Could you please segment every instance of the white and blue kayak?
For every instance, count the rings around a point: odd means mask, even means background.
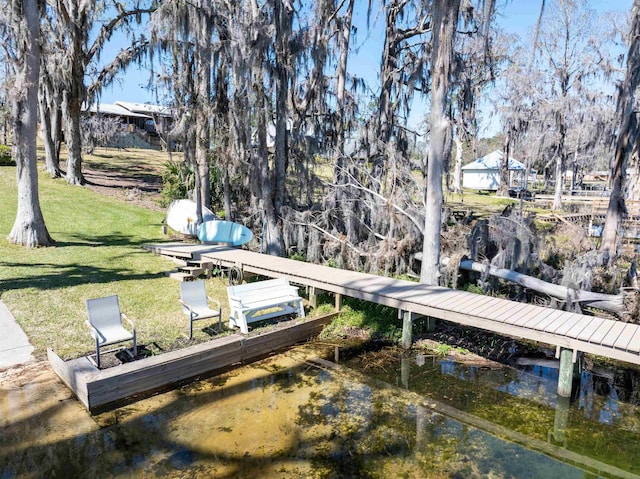
[[[251,230],[244,226],[235,222],[219,220],[206,221],[199,226],[197,233],[198,239],[204,243],[225,243],[234,246],[240,246],[248,242],[253,238],[253,234]]]
[[[197,207],[195,202],[187,199],[174,200],[170,205],[167,211],[166,222],[169,227],[180,233],[191,236],[197,236]],[[203,222],[211,221],[216,219],[215,214],[207,208],[203,207],[202,210]]]

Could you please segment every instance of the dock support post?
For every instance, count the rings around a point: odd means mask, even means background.
[[[579,366],[577,360],[578,352],[575,350],[559,347],[557,347],[556,355],[560,360],[558,384],[557,394],[562,397],[571,397],[573,383],[577,376],[579,380]]]
[[[566,441],[566,433],[568,426],[569,410],[571,398],[567,397],[563,397],[558,394],[554,421],[553,436],[555,441],[564,444]]]
[[[410,349],[412,342],[412,326],[413,322],[412,313],[408,311],[400,310],[399,313],[403,320],[403,325],[401,346],[405,349]]]
[[[318,301],[316,289],[314,286],[310,286],[309,289],[309,303],[312,308],[317,308],[317,301]]]
[[[410,358],[404,354],[401,357],[401,382],[404,388],[408,390],[409,389],[410,373],[411,371]]]
[[[436,318],[428,316],[426,316],[425,319],[425,329],[427,333],[432,333],[435,331],[436,325]]]
[[[334,299],[335,301],[335,309],[338,313],[341,310],[342,306],[342,294],[338,293],[335,293]]]

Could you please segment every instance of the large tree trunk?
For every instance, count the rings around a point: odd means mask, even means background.
[[[210,118],[211,114],[210,107],[211,86],[210,82],[211,74],[211,44],[212,24],[207,8],[202,8],[198,18],[197,46],[196,61],[197,68],[196,79],[197,99],[195,107],[196,129],[195,161],[197,173],[196,177],[197,215],[199,224],[203,218],[202,213],[203,207],[211,208],[210,171],[209,159],[210,145]]]
[[[453,182],[452,187],[454,193],[461,194],[462,192],[462,174],[463,152],[463,144],[462,140],[456,130],[456,134],[454,136],[454,140],[456,147],[456,154],[454,166]]]
[[[345,100],[348,57],[354,4],[354,0],[349,0],[345,14],[342,20],[342,27],[338,41],[339,47],[339,60],[336,70],[336,113],[335,126],[336,136],[334,182],[338,185],[348,184],[347,163],[344,152],[346,129],[345,106]],[[336,191],[336,202],[342,211],[346,236],[348,241],[354,241],[356,234],[356,220],[353,208],[354,203],[349,200],[349,189],[339,187]]]
[[[640,0],[634,0],[632,11],[632,23],[630,35],[630,45],[627,60],[627,71],[618,102],[619,120],[620,127],[618,131],[615,154],[611,172],[611,193],[604,226],[600,250],[605,260],[612,261],[617,255],[619,232],[626,209],[624,192],[626,179],[626,171],[628,163],[628,156],[631,150],[635,152],[634,164],[636,171],[638,170],[636,137],[638,128],[636,114],[634,110],[635,92],[640,83]]]
[[[556,157],[555,170],[555,177],[554,198],[552,208],[554,210],[558,210],[562,208],[563,177],[563,167],[561,154]]]
[[[81,105],[80,100],[72,95],[66,90],[63,97],[63,106],[65,127],[65,141],[67,146],[68,152],[66,180],[69,184],[76,185],[83,185],[85,182],[82,172],[82,162],[81,121]]]
[[[627,191],[627,200],[640,201],[640,166],[639,145],[636,143],[634,146],[634,150],[629,163],[629,168],[630,172]]]
[[[496,195],[507,197],[509,196],[509,158],[511,154],[511,127],[508,126],[505,133],[504,137],[503,148],[503,156],[500,167],[500,181],[498,190]]]
[[[432,20],[433,29],[432,38],[432,87],[430,123],[431,127],[425,201],[425,219],[423,253],[423,258],[420,279],[422,283],[435,285],[439,283],[440,238],[443,196],[442,179],[445,145],[449,124],[446,113],[446,103],[450,80],[449,78],[452,61],[453,44],[459,13],[460,0],[434,0]]]
[[[46,246],[54,243],[47,230],[39,203],[36,141],[37,131],[38,84],[40,61],[39,30],[40,18],[37,0],[25,0],[19,3],[21,8],[18,14],[23,24],[17,29],[20,37],[16,42],[19,50],[18,55],[22,62],[17,67],[15,90],[11,96],[12,103],[14,144],[13,152],[16,163],[16,171],[18,194],[18,203],[16,219],[8,238],[11,242],[29,247]]]
[[[336,127],[336,149],[339,158],[343,158],[344,152],[345,130],[345,119],[344,114],[348,58],[354,2],[356,0],[349,0],[345,14],[342,20],[342,27],[338,41],[339,47],[339,61],[336,70]],[[336,177],[342,172],[338,169]]]
[[[567,131],[564,114],[562,111],[557,114],[557,124],[559,137],[559,141],[556,159],[555,174],[555,184],[554,199],[552,209],[554,210],[558,210],[562,208],[562,195],[564,187],[564,174],[567,163],[566,155],[566,137]],[[566,103],[567,91],[568,86],[565,86],[563,81],[563,99]]]
[[[276,27],[276,38],[275,42],[276,54],[276,126],[274,165],[270,177],[271,196],[263,189],[263,202],[265,200],[267,229],[269,236],[268,248],[267,252],[272,255],[283,256],[285,252],[282,225],[280,218],[285,198],[285,182],[288,159],[288,135],[287,128],[288,116],[287,99],[289,83],[288,66],[287,58],[289,54],[288,44],[291,26],[291,16],[293,12],[282,2],[277,1],[274,6]]]
[[[41,78],[41,80],[38,97],[38,104],[39,108],[41,129],[45,151],[45,168],[52,178],[57,178],[61,177],[61,172],[59,164],[59,145],[57,139],[57,129],[59,129],[58,116],[59,105],[54,102],[53,88],[47,77]]]

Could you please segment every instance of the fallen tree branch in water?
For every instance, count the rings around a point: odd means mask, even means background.
[[[623,294],[613,295],[595,292],[585,291],[551,283],[511,270],[490,266],[470,260],[461,260],[459,268],[480,273],[487,273],[491,275],[520,285],[531,290],[562,300],[580,304],[618,314],[623,314],[627,313],[624,303],[624,298]],[[446,265],[448,262],[445,258],[442,265]]]

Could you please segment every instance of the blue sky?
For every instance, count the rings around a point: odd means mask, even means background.
[[[349,69],[352,74],[365,78],[375,90],[384,36],[384,21],[382,17],[376,20],[374,10],[370,31],[366,27],[366,4],[360,10],[356,10],[354,17],[354,24],[358,29],[355,45],[358,53],[350,59]],[[133,65],[124,74],[102,93],[101,102],[112,103],[118,100],[145,103],[157,103],[154,93],[145,88],[149,78],[149,71]],[[529,34],[536,22],[540,5],[540,0],[497,0],[499,14],[498,22],[502,28],[508,32],[524,37]],[[633,0],[590,0],[590,4],[596,11],[629,10]],[[106,48],[102,58],[111,59],[125,44],[124,38],[114,36],[114,42]],[[418,128],[421,120],[424,116],[424,102],[420,102],[420,106],[414,109],[410,122],[412,127]],[[485,121],[485,135],[491,135],[498,127],[494,121]]]

